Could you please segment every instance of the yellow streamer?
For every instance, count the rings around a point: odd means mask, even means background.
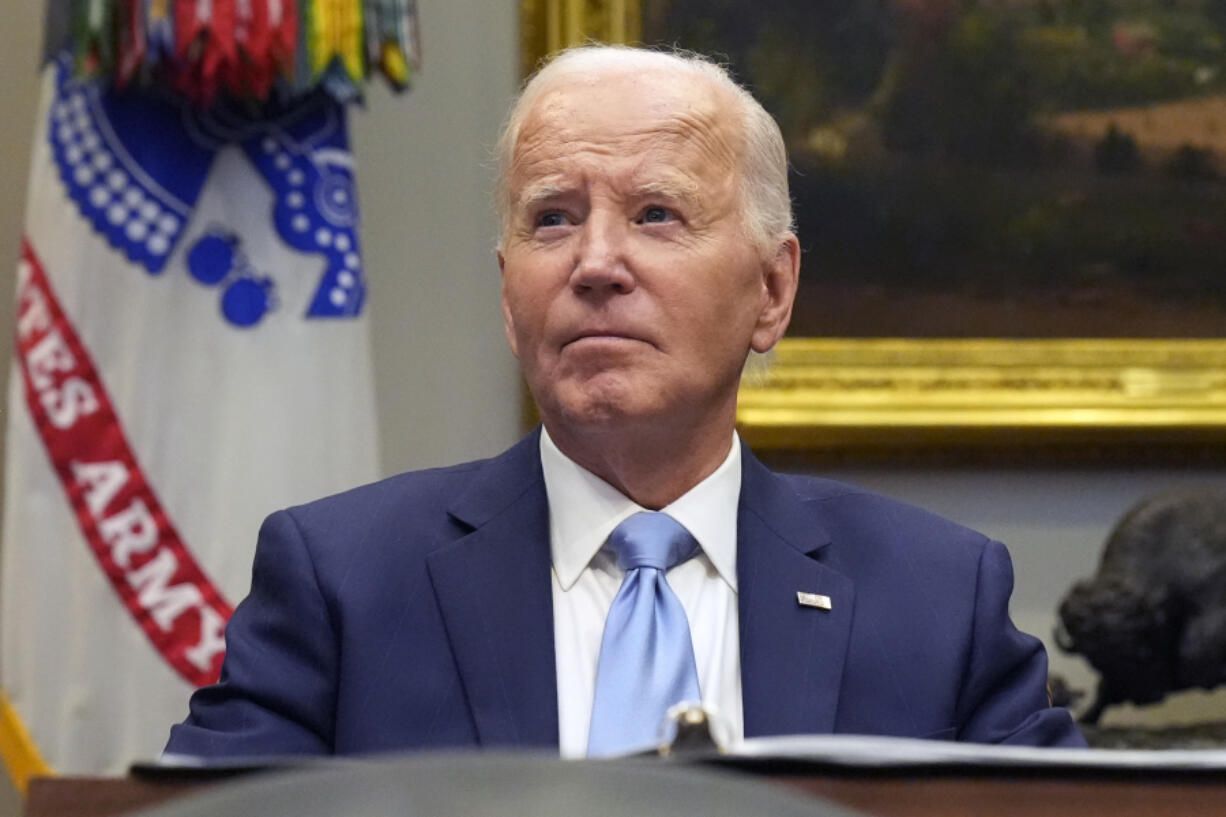
[[[334,60],[339,58],[349,78],[355,85],[360,84],[364,77],[362,15],[361,3],[356,0],[314,0],[310,17],[310,65],[312,77],[316,78],[327,69]]]
[[[402,87],[408,84],[410,77],[410,69],[403,52],[396,43],[389,42],[384,44],[381,50],[380,67],[389,80],[397,87]]]
[[[30,779],[34,777],[54,775],[54,771],[46,764],[17,712],[6,695],[0,691],[0,756],[7,768],[14,785],[23,797],[26,795]]]

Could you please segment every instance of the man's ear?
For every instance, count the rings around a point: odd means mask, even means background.
[[[504,320],[504,330],[512,353],[518,358],[517,342],[514,327],[514,319],[508,303],[506,278],[505,273],[505,258],[501,250],[498,250],[497,257],[500,273],[502,277],[501,298],[501,308]]]
[[[788,231],[777,245],[773,257],[766,259],[763,265],[763,306],[751,338],[751,348],[760,354],[769,351],[783,335],[790,321],[794,299],[798,288],[800,261],[800,249],[798,240],[794,233]]]

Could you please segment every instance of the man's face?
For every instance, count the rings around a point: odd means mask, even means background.
[[[629,71],[593,78],[559,80],[538,98],[520,131],[510,172],[509,225],[499,258],[503,274],[503,305],[508,337],[544,418],[570,428],[605,427],[636,421],[702,422],[714,412],[733,413],[740,372],[750,346],[762,352],[772,347],[787,324],[792,290],[773,280],[778,259],[764,259],[745,229],[740,204],[739,137],[733,109],[717,90],[689,75]],[[784,259],[795,281],[794,257]]]

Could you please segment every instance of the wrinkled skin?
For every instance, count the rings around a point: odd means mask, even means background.
[[[691,75],[630,70],[567,78],[541,93],[520,130],[510,174],[510,218],[500,255],[506,333],[552,438],[569,456],[647,507],[661,507],[711,472],[726,455],[733,426],[740,373],[749,350],[768,351],[785,331],[796,287],[799,251],[790,232],[765,252],[749,238],[741,210],[739,174],[741,143],[737,119],[721,91]]]

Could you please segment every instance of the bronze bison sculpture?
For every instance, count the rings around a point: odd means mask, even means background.
[[[1226,489],[1173,492],[1150,498],[1131,508],[1108,537],[1096,576],[1075,584],[1060,604],[1056,641],[1063,650],[1083,655],[1101,676],[1094,701],[1080,718],[1084,723],[1096,724],[1106,706],[1123,702],[1142,704],[1158,701],[1172,692],[1196,687],[1210,689],[1226,682]]]

